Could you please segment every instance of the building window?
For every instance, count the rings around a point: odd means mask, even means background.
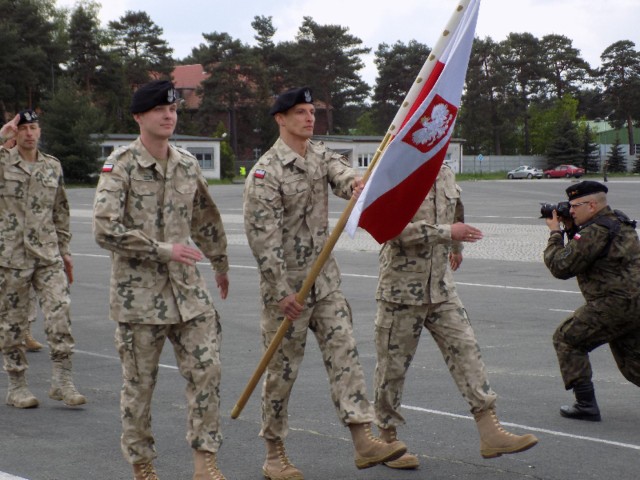
[[[358,155],[358,167],[368,167],[370,162],[373,158],[374,157],[374,153],[363,153]]]
[[[214,168],[212,154],[210,153],[195,153],[194,155],[198,161],[200,165],[201,169],[205,169],[209,170]]]
[[[101,148],[101,158],[105,159],[113,152],[114,148],[113,146],[107,145],[103,145]]]

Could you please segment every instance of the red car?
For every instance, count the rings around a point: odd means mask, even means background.
[[[564,177],[568,178],[573,177],[578,178],[584,175],[585,172],[583,168],[578,167],[574,165],[560,165],[554,168],[543,171],[545,178],[559,178]]]

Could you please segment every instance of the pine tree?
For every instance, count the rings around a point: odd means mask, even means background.
[[[582,133],[583,142],[582,145],[582,166],[586,173],[591,172],[598,172],[598,161],[597,163],[599,149],[599,145],[593,141],[594,134],[587,124]]]
[[[580,163],[582,158],[581,147],[581,142],[577,128],[574,122],[566,116],[559,121],[556,127],[555,137],[549,146],[547,152],[548,168],[553,168],[563,164],[573,164]]]
[[[625,172],[626,168],[625,159],[622,153],[622,149],[619,138],[617,136],[615,142],[611,147],[610,152],[607,159],[607,171],[611,173],[616,172]]]

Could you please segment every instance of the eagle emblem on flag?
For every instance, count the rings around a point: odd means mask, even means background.
[[[435,146],[442,138],[446,137],[456,118],[458,108],[445,100],[440,95],[435,95],[433,100],[429,106],[411,129],[407,133],[403,139],[404,142],[413,146],[424,153],[425,153]]]

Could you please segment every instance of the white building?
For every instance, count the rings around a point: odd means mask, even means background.
[[[353,136],[331,135],[314,135],[313,140],[321,141],[329,148],[344,155],[350,160],[352,167],[365,170],[368,167],[383,139],[383,136]],[[457,173],[462,171],[463,151],[463,144],[464,140],[452,138],[448,147],[445,162]]]
[[[221,139],[216,138],[184,135],[173,135],[170,140],[171,144],[181,148],[185,149],[195,156],[198,160],[204,176],[208,179],[220,179],[220,143]],[[139,136],[136,134],[110,134],[97,137],[100,138],[101,156],[99,160],[100,166],[108,156],[116,149],[122,146],[126,146],[135,140]]]

